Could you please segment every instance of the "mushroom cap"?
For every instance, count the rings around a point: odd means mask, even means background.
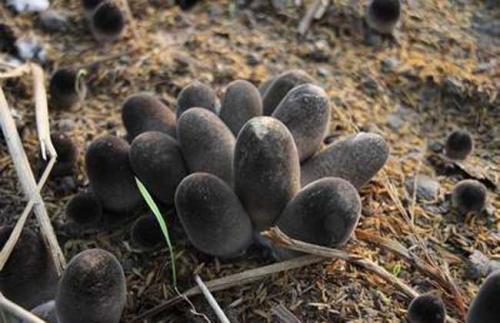
[[[283,123],[291,132],[297,147],[299,158],[301,162],[309,158],[319,150],[329,126],[330,116],[330,108],[328,96],[322,88],[313,84],[307,83],[295,87],[287,93],[272,115]]]
[[[71,199],[66,208],[66,217],[75,223],[81,225],[86,225],[95,223],[101,219],[102,215],[102,206],[99,200],[96,196],[92,191],[88,191],[84,192],[80,192]]]
[[[183,156],[186,162],[187,167],[191,173],[196,172],[203,172],[210,173],[217,176],[232,186],[233,180],[233,159],[235,143],[235,137],[231,131],[217,115],[207,109],[199,108],[191,108],[182,114],[178,121],[177,132],[177,137],[180,143]]]
[[[126,286],[124,273],[122,268],[115,256],[108,252],[101,249],[91,249],[82,252],[74,257],[69,263],[60,281],[55,299],[57,316],[61,322],[82,323],[119,323],[126,301]]]
[[[466,323],[497,323],[499,319],[500,315],[500,270],[497,270],[488,276],[481,286],[476,296],[470,306],[466,318]]]
[[[137,188],[132,170],[129,161],[129,154],[130,146],[126,141],[114,136],[106,135],[93,141],[87,150],[85,158],[85,165],[91,188],[100,201],[104,210],[119,213],[129,213],[134,211],[143,204],[143,200]]]
[[[153,249],[163,242],[164,240],[163,234],[160,226],[156,218],[153,214],[148,214],[138,218],[134,223],[131,229],[131,239],[134,245],[144,250],[149,250]]]
[[[96,7],[90,19],[91,19],[90,23],[92,32],[96,40],[104,42],[113,41],[120,37],[125,27],[125,18],[120,8],[116,4],[109,0],[105,0]]]
[[[446,309],[445,305],[440,297],[436,295],[430,294],[423,294],[413,299],[409,305],[408,309],[407,318],[410,323],[444,323],[446,319]]]
[[[296,146],[291,133],[281,121],[271,117],[255,117],[247,122],[241,130],[236,141],[234,159],[235,191],[252,220],[256,230],[261,231],[272,226],[287,204],[300,189],[300,165]]]
[[[262,115],[262,100],[258,90],[252,83],[244,80],[236,80],[229,84],[227,88],[224,96],[220,114],[220,117],[225,123],[235,136],[237,136],[240,130],[247,121],[254,117]]]
[[[241,203],[229,185],[219,178],[211,174],[205,173],[196,173],[190,175],[183,180],[177,189],[175,196],[175,204],[178,216],[190,241],[199,250],[210,255],[221,257],[232,257],[240,255],[252,243],[253,231],[251,222]]]
[[[32,308],[37,305],[53,298],[55,294],[55,288],[57,284],[57,273],[44,243],[39,235],[28,228],[24,228],[9,258],[0,274],[0,291],[9,299],[19,305],[26,308]],[[0,227],[0,250],[4,246],[13,230],[13,226],[7,225]]]
[[[68,176],[73,174],[79,154],[79,150],[77,146],[68,134],[63,132],[55,132],[51,134],[51,140],[58,156],[51,173],[51,176],[56,177]]]
[[[393,30],[397,24],[400,18],[401,14],[401,5],[400,0],[372,0],[372,1],[367,8],[366,20],[369,26],[379,32],[385,34],[391,34]]]
[[[472,135],[466,131],[458,130],[453,132],[447,137],[445,145],[445,154],[448,158],[460,160],[464,160],[467,156],[471,154],[474,148],[474,141]]]
[[[126,99],[122,107],[121,114],[123,123],[127,131],[127,137],[130,142],[137,136],[142,133],[149,131],[158,131],[169,135],[175,138],[176,134],[176,119],[174,113],[165,105],[153,95],[146,93],[141,93],[130,96]]]
[[[218,99],[216,94],[212,88],[207,85],[196,80],[188,85],[182,89],[178,95],[177,100],[177,104],[176,115],[178,120],[182,114],[189,109],[195,107],[204,108],[213,112],[216,114],[219,112],[220,107],[220,103]]]
[[[389,157],[389,148],[383,137],[377,134],[362,132],[344,139],[336,141],[312,157],[303,164],[301,168],[301,182],[303,186],[323,177],[339,177],[349,181],[352,185],[358,189],[366,183],[382,169]]]
[[[467,180],[463,180],[456,184],[453,189],[451,197],[452,205],[455,208],[461,213],[475,212],[479,212],[483,210],[486,204],[487,198],[487,190],[484,184],[476,180],[469,179]]]
[[[272,114],[281,101],[291,89],[298,85],[306,83],[315,83],[314,79],[308,74],[302,70],[290,70],[281,74],[274,79],[272,83],[268,86],[266,91],[263,97],[263,114],[266,115],[272,115]]]

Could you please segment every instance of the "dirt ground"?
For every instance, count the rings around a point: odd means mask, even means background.
[[[134,21],[129,21],[125,39],[112,45],[98,46],[87,29],[79,1],[55,0],[51,7],[68,11],[70,26],[66,32],[46,33],[38,28],[35,15],[17,16],[0,4],[0,15],[23,34],[34,33],[47,48],[48,62],[45,66],[48,76],[57,66],[84,66],[88,71],[89,94],[82,107],[74,111],[51,111],[52,130],[68,130],[81,149],[78,172],[73,180],[51,181],[42,193],[67,258],[87,248],[98,247],[111,251],[119,258],[126,272],[128,287],[128,300],[123,322],[130,322],[141,313],[176,295],[171,285],[170,258],[167,249],[143,254],[130,247],[127,227],[98,233],[73,235],[64,222],[64,208],[75,192],[89,185],[83,170],[83,153],[91,140],[105,133],[124,135],[119,108],[126,97],[140,91],[153,91],[174,109],[176,96],[183,86],[196,79],[209,83],[221,94],[228,83],[236,79],[247,79],[258,85],[269,77],[291,68],[301,68],[312,74],[330,95],[332,106],[331,140],[361,130],[382,133],[391,146],[391,156],[383,171],[361,190],[363,214],[355,237],[347,244],[347,250],[374,261],[420,292],[437,291],[443,295],[450,316],[459,322],[463,321],[460,296],[466,308],[481,282],[482,274],[468,259],[475,250],[500,261],[500,197],[496,188],[500,174],[500,8],[495,1],[451,0],[404,1],[402,23],[396,34],[397,43],[366,39],[363,18],[364,1],[335,0],[322,19],[314,23],[305,37],[297,37],[297,26],[306,8],[292,6],[276,10],[266,1],[255,1],[249,9],[239,9],[230,1],[205,1],[187,13],[160,0],[128,0]],[[237,322],[279,322],[272,309],[281,304],[303,322],[402,322],[410,300],[395,287],[363,269],[342,261],[325,261],[321,263],[273,275],[256,282],[215,293],[215,297],[229,315]],[[180,291],[194,286],[193,274],[197,273],[206,281],[272,263],[272,259],[260,250],[252,250],[246,258],[231,262],[223,262],[201,255],[183,242],[183,236],[174,235],[174,243]],[[2,82],[7,98],[16,112],[23,140],[35,168],[38,154],[30,78]],[[449,209],[449,194],[453,185],[463,178],[477,178],[488,186],[490,206],[483,216],[460,218]],[[14,223],[25,204],[4,142],[0,146],[0,223]],[[440,150],[447,133],[456,128],[466,129],[474,135],[476,148],[472,157],[458,165],[442,159]],[[426,174],[439,181],[441,187],[439,197],[432,201],[414,200],[405,188],[405,182],[416,174]],[[186,301],[154,318],[151,322],[186,322],[194,319]],[[388,241],[397,242],[416,259],[423,261],[426,270],[419,270],[415,262],[387,249]],[[191,299],[197,311],[215,321],[203,298],[198,296]]]

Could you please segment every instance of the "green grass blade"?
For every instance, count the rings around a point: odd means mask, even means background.
[[[175,261],[174,253],[169,234],[168,230],[167,225],[159,209],[154,200],[149,193],[146,188],[140,180],[136,176],[135,180],[139,190],[142,196],[153,213],[159,223],[161,229],[166,241],[169,248],[171,258],[172,270],[172,278],[174,287],[178,286],[177,285],[177,281]]]

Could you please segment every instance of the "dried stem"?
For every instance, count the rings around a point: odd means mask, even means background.
[[[227,317],[215,299],[206,286],[198,274],[195,277],[195,281],[209,304],[211,306],[215,313],[221,323],[230,323],[229,319]]]
[[[4,297],[2,293],[0,291],[0,307],[1,307],[6,311],[10,313],[18,318],[23,320],[24,322],[33,323],[44,323],[46,322],[42,320],[33,314],[24,309],[11,301]]]

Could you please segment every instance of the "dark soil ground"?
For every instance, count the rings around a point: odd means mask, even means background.
[[[345,249],[374,261],[420,292],[437,291],[443,295],[450,315],[459,322],[463,321],[459,298],[450,293],[450,281],[454,282],[466,306],[477,291],[483,275],[468,259],[475,250],[500,261],[500,198],[496,189],[500,172],[500,25],[500,8],[495,1],[451,0],[404,1],[402,23],[396,34],[398,44],[366,39],[362,16],[365,2],[335,1],[321,20],[315,22],[305,37],[297,37],[297,26],[306,8],[291,6],[276,11],[267,1],[257,1],[247,10],[238,9],[229,1],[206,1],[189,12],[183,12],[164,1],[128,0],[134,18],[121,42],[105,46],[97,45],[88,31],[78,1],[55,0],[52,8],[68,10],[70,25],[66,32],[46,33],[37,28],[36,16],[17,16],[0,4],[0,15],[22,34],[35,33],[47,48],[48,62],[45,66],[48,75],[58,66],[85,66],[88,71],[89,94],[82,107],[74,111],[51,111],[52,129],[69,131],[82,151],[77,175],[62,182],[51,181],[42,193],[67,258],[87,248],[98,247],[111,251],[119,258],[126,272],[128,285],[128,301],[123,321],[130,322],[141,313],[176,295],[171,283],[170,258],[167,249],[143,254],[130,247],[127,227],[96,233],[74,235],[64,222],[64,207],[75,192],[89,185],[83,170],[83,153],[92,139],[106,133],[124,135],[119,108],[126,97],[140,91],[153,91],[174,109],[176,96],[183,86],[196,79],[209,83],[221,94],[229,81],[246,78],[258,86],[269,77],[291,68],[301,68],[313,75],[330,95],[333,109],[330,140],[361,130],[382,133],[391,146],[391,157],[383,172],[361,190],[363,213],[356,235]],[[305,322],[401,322],[410,300],[396,288],[363,269],[344,262],[326,260],[322,263],[274,275],[253,283],[214,293],[225,311],[238,322],[278,322],[271,310],[281,304]],[[174,242],[180,291],[194,286],[193,276],[196,272],[206,281],[274,262],[263,251],[253,249],[246,258],[228,263],[201,255],[186,244],[182,235],[175,235]],[[38,148],[30,78],[5,80],[2,85],[17,116],[24,144],[35,168],[37,164]],[[462,178],[477,178],[488,186],[490,206],[484,215],[460,219],[449,207],[449,191]],[[6,146],[3,142],[0,146],[0,223],[14,223],[25,205]],[[476,149],[472,157],[459,164],[447,162],[440,153],[445,136],[455,128],[468,129],[476,139]],[[414,200],[405,188],[405,182],[417,173],[431,176],[441,184],[439,197],[432,201]],[[413,263],[386,249],[374,237],[381,237],[400,244],[431,269],[419,271]],[[185,301],[156,317],[151,322],[186,322],[191,306]],[[195,308],[216,322],[202,297],[192,297]],[[431,274],[433,270],[451,278],[441,283]],[[37,227],[33,216],[29,226]]]

